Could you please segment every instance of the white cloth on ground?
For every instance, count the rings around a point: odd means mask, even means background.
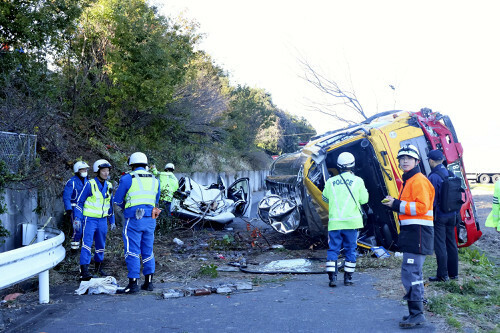
[[[88,281],[81,281],[79,288],[74,292],[79,295],[83,295],[88,291],[88,295],[95,294],[105,293],[110,294],[115,294],[118,287],[116,279],[112,276],[108,276],[104,278],[92,278]]]

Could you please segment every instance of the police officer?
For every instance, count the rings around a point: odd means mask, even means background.
[[[83,188],[85,184],[88,180],[87,176],[89,166],[85,162],[81,161],[77,161],[73,166],[74,176],[69,179],[66,183],[63,193],[63,199],[65,210],[65,217],[71,226],[73,227],[74,220],[74,214],[73,210],[77,203],[77,199]],[[71,250],[75,252],[79,248],[82,235],[81,230],[77,230],[73,228],[73,231],[71,243]]]
[[[103,263],[106,237],[108,229],[108,221],[112,230],[116,228],[114,217],[112,204],[112,184],[107,180],[112,166],[107,160],[99,159],[93,165],[93,171],[98,175],[93,179],[89,180],[85,185],[78,199],[75,209],[75,228],[79,230],[83,224],[82,248],[80,256],[81,280],[86,281],[90,280],[93,276],[89,271],[89,265],[91,261],[91,251],[92,245],[95,240],[95,252],[94,256],[95,272],[103,277],[109,275],[103,271]]]
[[[124,288],[117,290],[117,293],[131,294],[139,291],[137,280],[140,277],[141,257],[143,266],[143,273],[145,277],[145,283],[140,287],[144,290],[152,291],[154,287],[152,280],[155,269],[155,262],[153,253],[154,233],[156,222],[154,214],[156,205],[158,205],[160,196],[160,182],[153,174],[149,173],[146,169],[148,162],[146,155],[141,152],[135,152],[129,158],[128,164],[132,167],[132,171],[122,176],[115,196],[114,202],[124,210],[125,223],[123,231],[123,236],[125,259],[128,271],[129,284]]]
[[[441,196],[441,188],[443,181],[443,177],[449,177],[449,172],[443,164],[444,156],[442,152],[436,149],[429,152],[428,157],[428,161],[431,168],[431,172],[428,178],[432,184],[435,190],[434,209],[434,250],[436,255],[437,265],[437,271],[436,276],[428,278],[430,282],[441,281],[445,281],[458,278],[458,249],[455,234],[455,230],[458,212],[445,212],[440,208]]]
[[[165,172],[158,172],[154,165],[150,171],[159,178],[161,185],[161,193],[160,200],[165,202],[165,209],[166,213],[170,216],[171,212],[171,205],[173,194],[179,187],[178,180],[174,174],[175,167],[173,163],[167,163],[164,168]]]
[[[426,320],[423,312],[424,286],[422,268],[425,260],[425,256],[433,254],[433,206],[435,193],[434,188],[428,179],[421,173],[419,168],[420,156],[415,145],[407,144],[400,149],[397,156],[400,168],[404,171],[403,177],[403,185],[399,194],[399,199],[395,199],[390,196],[386,197],[387,202],[382,203],[391,209],[399,213],[400,229],[398,245],[403,253],[403,259],[401,273],[402,282],[406,292],[404,297],[408,302],[409,315],[404,317],[398,325],[402,328],[409,328],[424,324]]]
[[[340,174],[328,179],[325,185],[322,195],[323,200],[328,203],[329,211],[328,234],[328,244],[326,270],[330,279],[329,286],[335,288],[337,279],[338,265],[338,257],[340,250],[343,244],[345,254],[344,281],[344,285],[348,286],[353,284],[352,279],[352,275],[355,270],[356,264],[356,246],[358,233],[357,229],[363,228],[363,218],[361,212],[361,205],[368,202],[369,195],[362,178],[355,176],[352,171],[355,165],[355,158],[350,152],[342,152],[337,159],[337,164]]]
[[[490,213],[487,218],[485,225],[487,227],[491,227],[496,228],[497,232],[500,232],[500,205],[499,201],[500,197],[500,181],[497,181],[495,184],[492,205],[492,209]]]

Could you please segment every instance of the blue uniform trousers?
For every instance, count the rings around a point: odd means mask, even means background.
[[[85,265],[90,264],[92,255],[91,252],[92,244],[95,240],[95,249],[94,262],[102,262],[104,257],[104,253],[106,237],[107,233],[107,217],[102,218],[84,217],[84,221],[82,223],[83,234],[82,241],[82,247],[80,257],[80,265]]]
[[[330,230],[328,233],[328,240],[329,248],[327,251],[327,261],[337,261],[342,246],[343,244],[344,250],[345,258],[347,262],[356,263],[356,257],[357,237],[358,233],[357,229],[347,229],[345,230]]]
[[[424,297],[424,287],[423,274],[422,270],[425,259],[425,255],[416,254],[404,252],[403,255],[403,259],[401,271],[401,275],[402,283],[407,293],[403,298],[403,299],[411,301],[423,301]]]
[[[156,220],[151,217],[144,217],[138,220],[134,218],[126,218],[125,225],[123,231],[123,236],[125,259],[128,271],[128,278],[140,278],[140,260],[142,257],[143,270],[143,274],[147,275],[155,273],[155,262],[153,253],[154,233],[156,226]]]

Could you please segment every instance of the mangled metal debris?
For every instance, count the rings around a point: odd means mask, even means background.
[[[288,199],[279,197],[281,196],[271,194],[264,197],[258,204],[258,215],[262,220],[272,226],[273,229],[279,232],[286,234],[295,231],[298,227],[300,223],[300,212],[295,201]]]
[[[249,178],[240,178],[227,188],[223,180],[220,176],[217,183],[207,186],[199,184],[191,178],[187,177],[182,177],[179,181],[179,189],[174,193],[174,197],[172,201],[172,214],[182,219],[196,223],[201,221],[216,222],[214,223],[225,224],[230,223],[236,216],[244,216],[248,214],[251,203],[251,195],[249,183]]]

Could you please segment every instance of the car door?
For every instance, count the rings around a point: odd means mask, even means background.
[[[249,179],[248,177],[238,179],[228,187],[226,197],[232,200],[236,203],[238,203],[234,212],[235,216],[240,216],[249,217],[251,204],[251,195]]]

